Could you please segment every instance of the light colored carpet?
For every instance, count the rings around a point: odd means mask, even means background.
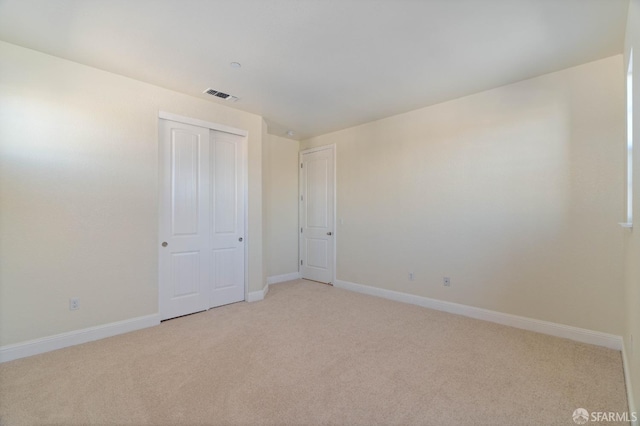
[[[615,351],[350,292],[311,282],[296,281],[272,286],[266,300],[254,304],[239,303],[163,323],[159,326],[0,365],[0,422],[3,426],[52,424],[151,425],[222,425],[231,424],[348,425],[408,424],[423,425],[573,425],[572,412],[580,406],[590,411],[627,411],[621,355]]]

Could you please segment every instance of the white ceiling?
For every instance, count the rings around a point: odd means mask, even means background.
[[[268,121],[270,133],[283,135],[290,128],[299,140],[617,54],[622,52],[628,0],[203,0],[0,0],[0,39],[91,66],[220,103],[226,102],[200,93],[210,87],[240,97],[239,101],[228,106],[262,115]],[[240,70],[229,67],[232,60],[242,63]]]

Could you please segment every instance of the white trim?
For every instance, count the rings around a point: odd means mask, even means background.
[[[334,233],[333,244],[333,267],[332,280],[331,284],[335,283],[337,276],[337,240],[339,236],[338,226],[337,209],[337,146],[334,142],[331,146],[333,150],[333,168],[334,174],[333,179],[334,189],[333,193],[334,197],[333,208],[334,206],[333,217],[334,228],[333,235]]]
[[[631,372],[629,362],[629,358],[626,354],[626,346],[623,341],[622,356],[624,376],[625,381],[629,413],[637,413],[634,401],[632,383]],[[640,426],[640,419],[635,419],[637,420],[631,422],[632,426]]]
[[[269,290],[269,284],[265,285],[263,289],[261,290],[250,292],[248,294],[247,302],[251,303],[263,300],[266,296]]]
[[[334,150],[336,146],[335,142],[334,144],[325,145],[307,149],[300,151],[299,154],[308,154],[317,152],[325,150],[330,148],[334,148]]]
[[[336,280],[335,287],[392,300],[456,314],[540,333],[604,347],[621,351],[623,342],[621,336],[545,321],[508,314],[476,307],[393,291],[344,281]]]
[[[0,363],[43,353],[55,350],[122,334],[160,324],[160,314],[153,314],[130,319],[63,333],[15,344],[0,347]]]
[[[246,137],[248,135],[248,131],[220,124],[198,119],[179,115],[172,113],[163,111],[159,111],[158,118],[183,123],[206,128],[219,131],[233,134]]]
[[[291,273],[274,276],[267,277],[267,285],[273,284],[300,279],[301,277],[300,272],[293,272],[295,273]]]
[[[243,167],[243,179],[244,183],[243,187],[244,195],[244,246],[244,300],[249,301],[249,243],[250,239],[249,228],[249,187],[248,142],[248,132],[242,143]]]
[[[633,228],[633,223],[629,222],[622,222],[618,223],[622,228],[626,228],[631,229]]]

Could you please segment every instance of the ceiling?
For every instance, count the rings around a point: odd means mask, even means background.
[[[422,107],[621,53],[623,46],[628,0],[192,0],[0,0],[0,40],[19,45],[260,115],[267,121],[270,133],[282,135],[292,129],[295,139],[303,139]],[[241,98],[233,104],[201,93],[209,87]],[[241,62],[241,68],[231,68],[230,62]]]

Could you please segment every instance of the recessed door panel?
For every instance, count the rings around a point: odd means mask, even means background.
[[[225,289],[234,286],[236,282],[236,260],[237,262],[236,250],[238,249],[232,248],[222,249],[213,250],[213,259],[212,263],[213,267],[214,289]]]
[[[306,246],[308,262],[307,267],[320,268],[328,268],[328,243],[327,239],[306,238]]]
[[[327,183],[329,178],[328,173],[329,166],[327,158],[322,157],[320,158],[310,158],[307,163],[306,180],[306,225],[310,228],[327,228],[328,224],[328,219],[327,202],[328,190]]]
[[[213,211],[214,217],[212,229],[214,234],[234,233],[237,229],[237,198],[238,194],[237,173],[236,169],[238,152],[234,140],[223,135],[216,135],[213,142],[213,148],[214,152],[213,161]]]
[[[199,263],[200,252],[188,252],[184,253],[171,253],[171,276],[172,298],[192,295],[198,293],[200,288],[200,267]]]
[[[201,135],[184,129],[171,128],[171,136],[171,211],[172,235],[192,235],[198,233],[198,210],[199,202],[198,198],[199,186],[199,179]]]

